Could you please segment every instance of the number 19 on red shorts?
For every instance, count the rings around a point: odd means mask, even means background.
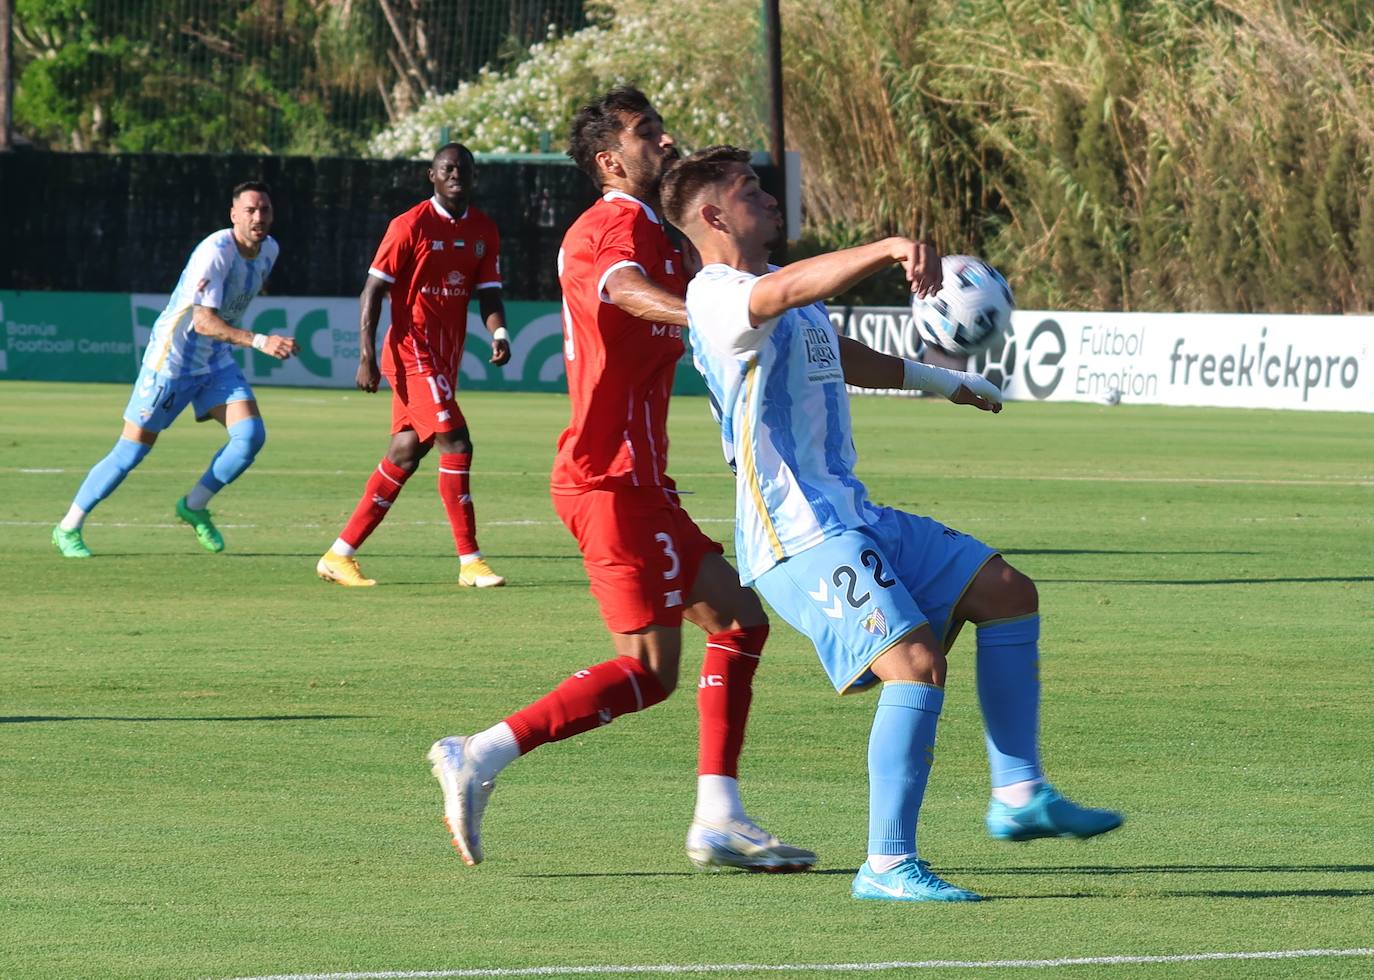
[[[466,421],[455,399],[456,380],[442,373],[387,376],[393,391],[392,406],[392,434],[412,429],[422,441],[427,441],[438,432],[448,432],[466,428]]]

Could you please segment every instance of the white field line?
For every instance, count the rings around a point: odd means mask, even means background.
[[[239,978],[235,980],[420,980],[424,978],[533,977],[560,976],[667,975],[766,972],[874,972],[921,969],[1030,969],[1104,965],[1133,965],[1235,960],[1280,960],[1331,957],[1374,957],[1374,948],[1352,948],[1202,953],[1144,956],[1112,956],[1024,960],[992,960],[976,961],[942,960],[853,963],[776,964],[679,964],[572,966],[513,968],[481,968],[454,970],[419,971],[355,972],[319,974],[287,974]]]
[[[1374,477],[1360,477],[1336,479],[1310,477],[1298,478],[1255,478],[1161,477],[1126,475],[1094,475],[970,473],[955,475],[983,480],[993,480],[1041,482],[1128,483],[1173,485],[1221,485],[1374,487]],[[304,469],[279,469],[255,468],[253,472],[261,476],[326,476],[355,475],[355,471]],[[86,469],[0,467],[0,473],[9,472],[24,474],[85,474]],[[677,473],[679,479],[728,480],[730,476],[723,472],[688,473]],[[482,469],[482,477],[516,477],[526,475],[523,471],[505,471]],[[682,491],[683,495],[689,495],[691,491]]]

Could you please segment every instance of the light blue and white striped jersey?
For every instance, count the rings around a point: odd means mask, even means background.
[[[736,474],[736,549],[741,581],[748,584],[778,563],[848,529],[865,526],[878,516],[853,470],[856,461],[847,393],[840,364],[838,338],[821,303],[790,311],[757,327],[750,326],[748,299],[759,277],[719,263],[706,266],[688,285],[686,304],[694,361],[705,380],[721,430],[724,455]]]
[[[233,326],[238,326],[246,308],[259,291],[277,259],[279,248],[273,237],[265,238],[255,259],[246,259],[239,252],[231,229],[223,229],[208,236],[195,248],[174,289],[166,307],[157,319],[143,361],[143,367],[163,375],[174,377],[205,374],[233,363],[230,351],[234,345],[197,334],[191,324],[193,305],[215,308],[220,317]]]

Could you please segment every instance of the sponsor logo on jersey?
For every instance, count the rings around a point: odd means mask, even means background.
[[[430,240],[430,251],[442,251],[444,248],[444,241],[440,240]]]
[[[669,590],[664,593],[664,608],[670,608],[683,605],[683,598],[680,590]]]
[[[884,639],[888,633],[888,625],[883,610],[876,608],[862,620],[860,625],[869,633]]]
[[[486,249],[485,241],[480,239],[475,243],[473,251],[476,257],[480,259],[485,255]]]
[[[461,272],[454,270],[447,273],[446,280],[449,286],[454,286],[461,285],[464,281],[464,277]]]

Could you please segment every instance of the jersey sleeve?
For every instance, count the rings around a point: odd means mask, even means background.
[[[404,274],[413,258],[413,253],[410,247],[412,236],[412,228],[410,223],[403,220],[404,216],[399,216],[391,221],[368,270],[368,274],[389,283],[393,283]]]
[[[648,275],[640,257],[655,255],[657,248],[652,234],[658,228],[639,212],[623,208],[616,219],[606,224],[596,245],[593,272],[597,279],[597,294],[602,302],[612,302],[605,289],[607,279],[620,268],[633,267]]]
[[[490,222],[488,226],[489,244],[477,267],[475,290],[494,288],[502,288],[502,280],[500,268],[500,236],[494,222]]]
[[[193,252],[185,274],[185,281],[194,284],[191,301],[195,305],[219,310],[223,303],[225,291],[233,260],[231,252],[207,240]]]
[[[689,330],[719,350],[740,358],[760,348],[780,319],[775,318],[755,327],[750,321],[749,302],[753,289],[760,277],[721,265],[706,268],[694,278],[688,286],[686,302]]]

